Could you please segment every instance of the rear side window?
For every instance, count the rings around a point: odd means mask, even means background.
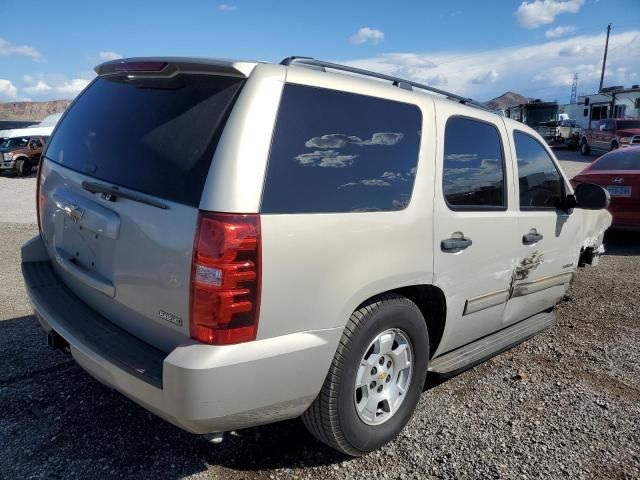
[[[506,208],[505,182],[503,152],[500,135],[496,127],[488,123],[463,117],[452,117],[446,122],[445,135],[443,179],[443,190],[447,203],[452,210],[493,210]]]
[[[263,213],[319,213],[399,210],[406,207],[411,197],[419,152],[422,116],[418,106],[372,97],[337,91],[289,84],[284,89],[271,149],[261,209]]]
[[[170,79],[164,78],[128,80],[125,76],[111,77],[99,77],[74,103],[65,115],[48,143],[46,155],[52,161],[110,183],[185,204],[198,205],[213,154],[229,111],[243,83],[241,79],[206,75],[179,75]]]
[[[630,149],[620,150],[607,154],[603,156],[591,165],[590,170],[640,170],[640,148],[632,148]]]
[[[517,158],[520,196],[520,210],[535,209],[555,209],[560,205],[563,194],[563,181],[553,161],[545,149],[536,139],[522,132],[514,131],[514,140]]]

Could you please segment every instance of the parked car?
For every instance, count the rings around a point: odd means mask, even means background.
[[[46,142],[46,137],[25,135],[27,136],[18,136],[6,138],[0,145],[0,173],[7,171],[14,172],[22,176],[26,176],[30,174],[33,167],[39,164],[43,148]]]
[[[599,185],[607,189],[611,197],[609,212],[613,215],[612,226],[619,229],[640,229],[640,146],[613,151],[602,156],[593,162],[572,179],[572,184],[576,186],[587,183]]]
[[[597,129],[585,129],[581,136],[580,146],[582,155],[588,155],[592,150],[603,151],[608,151],[636,145],[640,145],[640,120],[626,119],[608,119],[602,121]]]
[[[573,190],[549,147],[531,128],[476,107],[467,99],[401,79],[295,56],[277,64],[179,58],[118,60],[97,66],[97,76],[63,115],[47,147],[37,181],[39,234],[22,247],[22,268],[28,292],[51,346],[67,350],[90,374],[173,424],[194,433],[222,432],[298,417],[319,440],[349,455],[362,455],[391,441],[409,420],[421,394],[427,373],[448,377],[516,344],[554,324],[553,307],[564,295],[579,263],[596,262],[611,216],[606,212],[607,192],[588,183]]]

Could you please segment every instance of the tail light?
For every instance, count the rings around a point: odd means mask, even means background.
[[[221,345],[231,344],[254,340],[256,338],[260,299],[260,272],[261,250],[260,219],[259,215],[227,214],[200,212],[193,253],[191,280],[190,331],[191,337],[203,343]]]
[[[44,210],[45,202],[45,194],[41,190],[41,176],[43,164],[45,160],[44,158],[41,158],[38,167],[37,171],[36,196],[36,209],[38,229],[40,233],[42,230],[41,212]]]

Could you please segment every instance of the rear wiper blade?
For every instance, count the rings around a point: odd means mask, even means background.
[[[83,189],[87,190],[91,193],[100,193],[104,195],[106,200],[113,201],[119,197],[124,198],[152,206],[162,209],[169,209],[168,205],[148,197],[144,195],[128,191],[120,190],[120,188],[116,186],[111,186],[96,182],[87,181],[83,181],[81,185]]]

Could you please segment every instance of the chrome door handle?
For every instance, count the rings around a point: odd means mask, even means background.
[[[472,241],[470,238],[460,237],[453,237],[441,241],[441,251],[448,253],[456,253],[461,251],[467,248],[472,245]]]
[[[528,233],[524,235],[523,234],[522,241],[524,245],[531,245],[536,243],[542,240],[543,239],[543,235],[536,232],[536,231],[533,230]]]

